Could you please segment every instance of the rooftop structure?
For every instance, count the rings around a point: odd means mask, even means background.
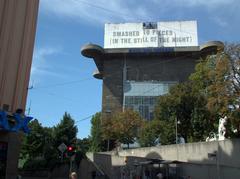
[[[132,109],[139,112],[145,119],[149,120],[153,119],[153,112],[158,96],[168,93],[170,87],[175,84],[185,81],[194,70],[195,65],[201,57],[211,54],[215,54],[218,50],[222,50],[224,47],[223,43],[218,41],[212,41],[199,46],[197,40],[196,21],[177,22],[152,23],[150,27],[148,35],[144,34],[146,30],[146,23],[145,23],[109,24],[105,25],[105,48],[94,44],[88,44],[82,47],[81,52],[83,56],[93,59],[98,69],[92,74],[95,78],[103,80],[102,111],[104,115],[112,114],[116,111],[120,111],[126,108]],[[185,41],[175,43],[177,39],[182,39],[185,38],[193,39],[189,43]],[[190,30],[187,34],[190,36],[185,36],[188,25],[190,25]],[[146,39],[138,42],[135,44],[136,39]],[[153,37],[158,40],[151,43]],[[165,35],[163,38],[163,32]]]

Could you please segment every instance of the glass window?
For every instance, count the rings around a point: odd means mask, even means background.
[[[126,108],[134,110],[139,112],[142,117],[148,120],[149,120],[153,119],[154,115],[154,108],[157,102],[158,96],[168,93],[170,87],[177,83],[175,82],[148,82],[150,81],[142,82],[138,82],[130,81],[128,85],[130,87],[128,91],[124,92],[125,100],[125,104],[123,104]]]

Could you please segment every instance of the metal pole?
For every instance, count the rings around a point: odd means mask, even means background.
[[[63,161],[63,153],[65,152],[61,152],[61,164]]]
[[[123,73],[123,82],[122,80],[123,86],[123,104],[122,107],[123,105],[122,110],[124,113],[125,107],[125,83],[127,79],[127,75],[126,60],[126,54],[124,54],[124,58]]]
[[[222,178],[220,176],[220,170],[219,157],[220,159],[219,150],[219,142],[218,140],[218,145],[216,157],[217,173],[218,179]]]
[[[178,137],[177,132],[178,128],[177,130],[178,121],[177,123],[177,116],[175,121],[176,123],[176,145],[178,142]]]
[[[70,169],[69,174],[71,174],[72,170],[72,157],[70,157]]]
[[[107,151],[109,151],[110,145],[110,139],[108,139],[107,142]]]

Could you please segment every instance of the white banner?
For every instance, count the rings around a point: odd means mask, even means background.
[[[194,46],[198,46],[197,27],[197,21],[169,21],[171,22],[141,23],[134,23],[112,24],[105,24],[104,44],[104,48],[133,48],[154,47],[177,47]]]

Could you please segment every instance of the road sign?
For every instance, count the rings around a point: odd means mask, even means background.
[[[63,143],[58,146],[59,151],[63,152],[62,153],[67,150],[67,146]]]

